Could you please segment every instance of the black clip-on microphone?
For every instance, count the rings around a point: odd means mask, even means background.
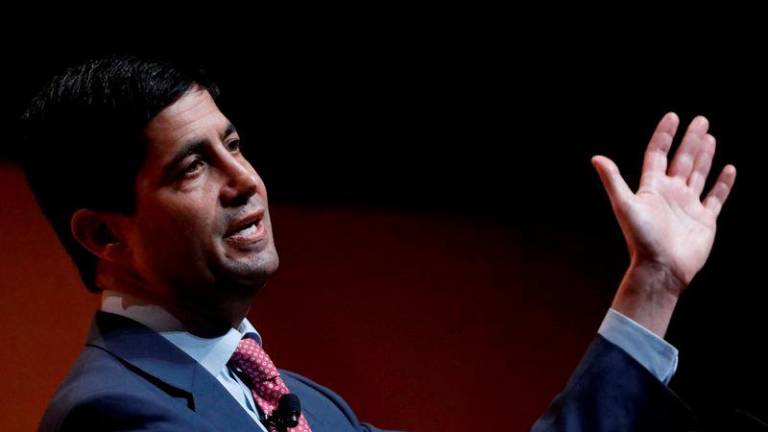
[[[288,393],[280,397],[277,408],[265,420],[265,426],[269,427],[273,427],[279,432],[287,432],[287,428],[292,428],[298,425],[299,419],[301,415],[301,406],[299,398],[296,395]]]

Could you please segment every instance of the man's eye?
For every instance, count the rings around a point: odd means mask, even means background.
[[[236,152],[240,151],[241,147],[240,144],[240,140],[233,140],[226,144],[227,149],[231,152]]]
[[[196,159],[188,165],[187,165],[182,174],[185,176],[190,176],[195,174],[200,170],[201,170],[204,165],[204,162],[200,159]]]

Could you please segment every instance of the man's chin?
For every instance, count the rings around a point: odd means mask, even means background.
[[[256,259],[232,261],[226,264],[222,270],[221,279],[222,279],[232,284],[241,286],[245,289],[259,290],[266,282],[269,277],[276,271],[279,265],[279,261],[276,254],[268,257],[261,256]]]

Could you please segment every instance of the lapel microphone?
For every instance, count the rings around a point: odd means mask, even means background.
[[[298,425],[299,419],[301,415],[301,404],[299,398],[295,395],[291,393],[287,393],[279,398],[277,408],[273,411],[271,415],[266,418],[265,422],[265,426],[270,427],[274,427],[279,432],[287,432],[287,428],[292,428]]]

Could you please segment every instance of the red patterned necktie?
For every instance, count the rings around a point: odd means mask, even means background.
[[[280,397],[290,392],[280,376],[276,367],[257,341],[248,333],[240,341],[237,348],[230,361],[238,369],[247,376],[250,382],[254,399],[267,417],[277,408]],[[311,432],[310,428],[303,414],[302,414],[296,427],[290,430],[294,432]],[[270,427],[270,431],[275,430]]]

